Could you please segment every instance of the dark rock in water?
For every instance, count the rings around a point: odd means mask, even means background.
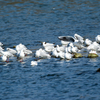
[[[98,55],[94,53],[90,53],[89,55],[88,53],[88,58],[94,58],[98,57]]]
[[[79,58],[83,57],[81,53],[75,53],[73,57],[74,58]]]
[[[99,67],[96,71],[96,72],[100,72],[100,68]]]
[[[13,46],[13,48],[16,48],[16,46]]]

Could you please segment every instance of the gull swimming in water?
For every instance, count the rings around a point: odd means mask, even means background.
[[[23,51],[25,54],[26,55],[32,54],[32,51],[26,48],[26,49],[23,50]]]
[[[55,44],[51,43],[42,42],[43,46],[45,50],[45,51],[50,52],[52,52],[53,48],[54,50],[54,45]]]
[[[52,57],[46,52],[46,51],[41,48],[40,49],[36,51],[35,56],[37,57],[44,58],[48,58],[48,59]]]
[[[16,46],[16,50],[18,54],[23,48],[23,52],[26,54],[24,55],[32,54],[32,51],[28,49],[27,48],[26,46],[20,43],[20,44]]]
[[[6,55],[2,55],[1,58],[3,62],[9,62],[7,60],[7,56]]]
[[[38,65],[37,61],[31,61],[31,66],[35,66]]]
[[[55,46],[53,45],[55,44],[51,43],[42,42],[43,46],[43,47],[50,46]]]
[[[22,62],[24,57],[25,57],[25,52],[24,54],[23,49],[17,53],[17,58],[21,60]]]
[[[2,55],[1,59],[2,57],[2,61],[9,61],[9,57],[13,57],[13,54],[8,51],[0,51],[0,52]]]
[[[13,49],[9,48],[7,48],[5,49],[14,55],[18,52],[17,51]]]
[[[26,46],[20,43],[20,45],[19,43],[16,47],[16,51],[18,52],[22,50],[23,48],[23,50],[26,49],[27,49]]]
[[[54,48],[54,46],[46,46],[45,49],[45,51],[50,52],[52,52]]]
[[[13,54],[8,51],[0,51],[1,54],[6,56],[9,57],[13,57]]]

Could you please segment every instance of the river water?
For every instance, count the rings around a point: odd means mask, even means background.
[[[7,63],[0,61],[0,100],[57,100],[100,100],[100,73],[95,72],[100,66],[100,57],[92,59],[83,57],[83,58],[72,59],[68,61],[64,60],[60,60],[59,58],[43,59],[39,61],[37,66],[32,67],[30,64],[32,60],[35,60],[34,54],[36,50],[42,47],[41,42],[45,41],[61,45],[60,40],[58,40],[58,36],[65,36],[69,35],[72,36],[76,33],[84,37],[84,38],[88,38],[94,41],[96,36],[100,33],[100,0],[43,0],[0,0],[0,40],[4,45],[4,50],[8,47],[12,48],[20,43],[24,44],[28,49],[32,50],[32,55],[26,57],[22,63],[17,61],[16,57],[10,59],[10,63]]]

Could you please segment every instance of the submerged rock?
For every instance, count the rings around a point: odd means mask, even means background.
[[[89,53],[88,56],[88,58],[94,58],[98,57],[98,55],[94,53]]]
[[[83,57],[81,53],[75,53],[73,57],[74,58],[79,58]]]

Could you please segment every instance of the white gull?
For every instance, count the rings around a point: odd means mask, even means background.
[[[37,61],[31,61],[31,66],[35,66],[38,65]]]
[[[41,48],[40,49],[36,51],[35,56],[36,57],[45,58],[49,58],[47,59],[51,58],[50,54],[49,54],[44,50]]]

